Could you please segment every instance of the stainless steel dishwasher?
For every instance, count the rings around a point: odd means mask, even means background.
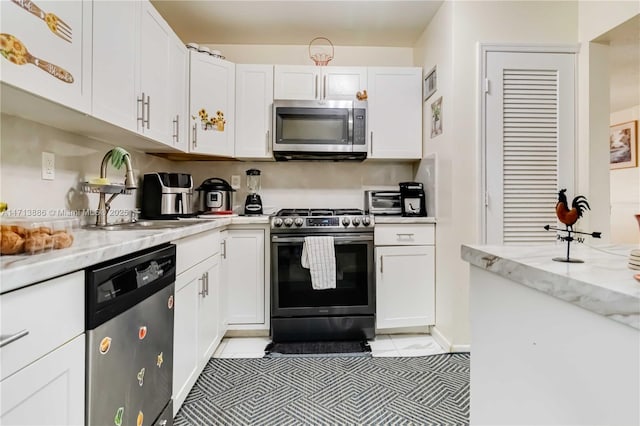
[[[165,245],[136,253],[94,266],[86,270],[86,330],[87,334],[86,361],[86,425],[151,425],[172,426],[172,401],[174,301],[176,258],[175,245]]]

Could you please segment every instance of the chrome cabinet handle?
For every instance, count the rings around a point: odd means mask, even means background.
[[[221,243],[223,250],[222,256],[224,260],[225,259],[227,258],[226,240],[225,240]]]
[[[383,259],[384,259],[382,255],[380,258],[380,272],[382,275],[383,271]]]
[[[178,143],[178,131],[179,127],[178,122],[179,117],[177,114],[176,117],[172,122],[174,127],[172,138],[173,136],[174,143]]]
[[[140,112],[137,117],[137,121],[142,123],[142,127],[144,127],[145,119],[145,111],[144,107],[145,107],[144,101],[145,95],[143,91],[142,96],[143,97],[138,97],[137,100],[137,104],[140,108]]]
[[[201,277],[200,276],[199,281],[201,281],[202,285],[201,287],[203,289],[197,293],[203,297],[203,298],[206,297],[205,278],[205,273],[203,273]]]
[[[410,237],[411,237],[415,235],[414,233],[397,233],[396,235],[399,237],[405,236]]]
[[[147,100],[146,104],[147,110],[147,114],[146,121],[147,129],[150,129],[150,96],[147,96]]]
[[[193,148],[196,148],[197,146],[197,123],[193,125],[193,133],[192,142]]]
[[[24,329],[12,335],[0,335],[0,348],[24,337],[28,335],[29,331],[26,329]]]
[[[210,295],[209,294],[209,272],[206,272],[205,275],[205,286],[206,296]]]
[[[314,98],[318,99],[318,75],[316,75],[315,78],[315,93]]]
[[[269,139],[270,132],[268,129],[266,132],[266,152],[269,153],[270,149],[270,137]]]
[[[325,75],[323,79],[323,99],[326,99],[327,81],[327,76]]]
[[[373,131],[371,131],[370,134],[370,145],[371,153],[373,156]]]

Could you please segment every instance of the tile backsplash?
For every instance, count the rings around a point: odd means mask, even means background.
[[[301,162],[171,161],[122,146],[131,153],[134,170],[140,184],[144,173],[159,171],[192,173],[195,188],[208,177],[219,177],[231,182],[231,175],[240,175],[241,187],[235,195],[234,205],[237,210],[242,210],[247,192],[246,185],[246,169],[255,168],[262,170],[262,187],[261,194],[266,210],[287,207],[363,207],[363,190],[374,188],[386,189],[397,188],[397,182],[413,180],[414,176],[412,162]],[[2,113],[1,120],[0,175],[0,200],[8,203],[10,210],[19,209],[76,210],[97,209],[98,194],[87,194],[80,191],[80,183],[99,176],[100,165],[104,155],[118,143],[109,144],[8,115]],[[128,210],[140,206],[141,191],[137,189],[133,195],[119,195],[112,204],[112,211]],[[41,179],[41,157],[43,151],[53,153],[55,157],[55,179],[51,181]],[[108,176],[112,182],[123,182],[125,172],[108,167]]]

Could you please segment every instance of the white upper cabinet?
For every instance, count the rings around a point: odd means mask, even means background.
[[[140,96],[142,100],[142,122],[139,122],[139,131],[152,139],[168,144],[172,144],[172,119],[169,111],[171,99],[170,80],[170,64],[169,55],[171,43],[172,30],[152,5],[148,2],[142,2],[140,49],[139,50],[141,83]]]
[[[118,1],[114,2],[96,1],[94,5],[93,34],[93,81],[92,114],[96,117],[110,123],[132,131],[137,131],[141,108],[136,101],[136,95],[139,91],[140,85],[138,59],[139,45],[135,41],[140,39],[140,4],[136,2]],[[117,31],[114,25],[117,21]]]
[[[177,80],[173,80],[171,62],[176,36],[166,22],[149,2],[97,1],[94,5],[93,50],[93,82],[92,115],[110,123],[139,134],[168,146],[174,146],[174,120],[177,114],[173,97],[175,92],[174,85],[180,84]]]
[[[91,94],[91,19],[92,1],[77,1],[51,1],[34,3],[26,1],[0,1],[0,24],[2,35],[2,58],[0,58],[0,81],[85,113],[90,112]]]
[[[188,133],[189,121],[188,117],[189,107],[189,54],[187,49],[180,39],[174,35],[170,41],[169,60],[170,64],[169,75],[171,94],[171,99],[169,105],[169,114],[172,126],[172,143],[174,147],[184,152],[188,151]]]
[[[370,138],[370,153],[369,158],[378,159],[420,159],[422,155],[422,72],[421,68],[397,67],[373,67],[368,69],[368,111]]]
[[[276,65],[274,76],[274,99],[315,100],[352,100],[356,99],[356,93],[367,89],[367,67],[329,67],[282,65]]]
[[[236,116],[235,157],[240,158],[265,159],[273,158],[271,144],[273,92],[273,65],[253,65],[237,64],[236,69]]]
[[[225,60],[219,59],[202,52],[190,51],[190,132],[190,141],[189,152],[228,157],[234,156],[235,100],[235,65]]]

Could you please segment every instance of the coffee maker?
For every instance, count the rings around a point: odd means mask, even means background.
[[[256,169],[250,169],[246,171],[247,179],[247,186],[249,193],[246,198],[244,212],[245,215],[259,215],[263,214],[262,202],[259,193],[261,186],[260,170]]]
[[[412,217],[419,216],[427,216],[425,194],[422,183],[418,182],[399,182],[401,203],[402,216]]]

